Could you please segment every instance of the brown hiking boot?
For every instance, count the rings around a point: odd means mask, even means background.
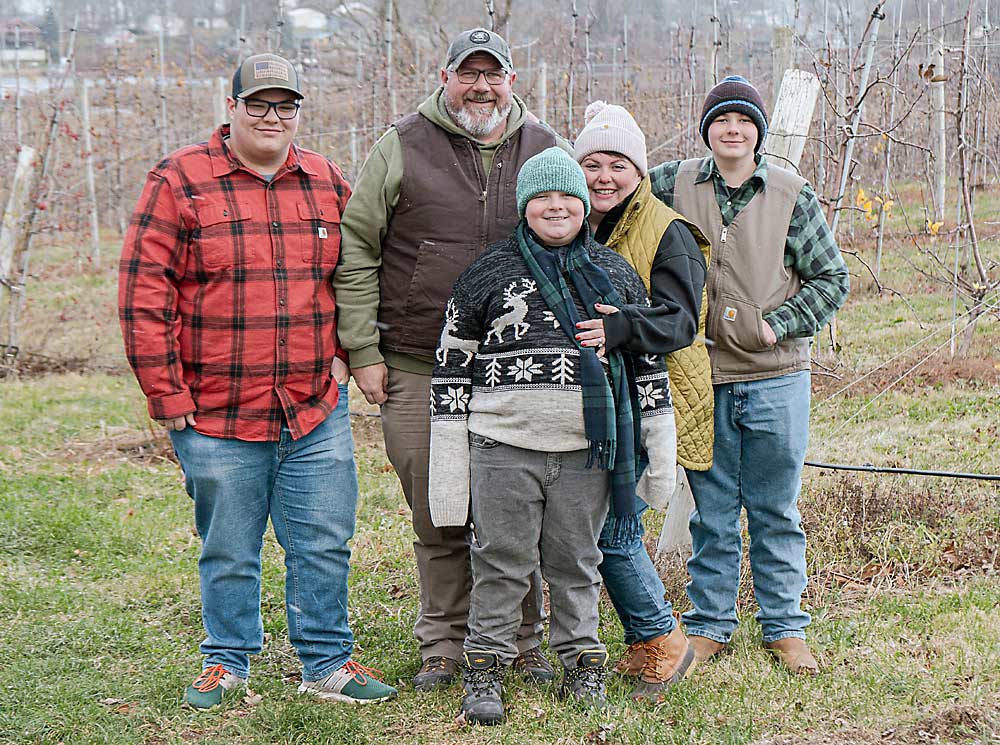
[[[697,664],[695,650],[689,643],[679,625],[668,634],[659,636],[645,642],[645,660],[640,673],[640,679],[630,697],[636,701],[650,701],[656,703],[662,701],[666,690],[689,675]]]
[[[794,637],[788,637],[764,644],[765,648],[772,652],[781,663],[793,673],[799,675],[816,675],[819,671],[818,664],[804,640]]]
[[[527,681],[537,683],[545,683],[551,681],[555,678],[555,671],[542,652],[540,646],[536,646],[517,655],[512,664],[513,670]]]
[[[721,652],[726,648],[726,644],[706,637],[694,635],[690,635],[687,640],[694,649],[697,663],[704,662]]]
[[[451,658],[440,656],[432,656],[424,660],[420,669],[411,681],[416,691],[427,692],[450,684],[458,671],[458,662]]]
[[[629,677],[639,677],[646,660],[645,642],[639,641],[630,645],[622,657],[616,664],[614,670],[618,675]]]

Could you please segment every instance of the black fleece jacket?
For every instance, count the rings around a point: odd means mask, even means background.
[[[605,337],[608,348],[624,347],[633,352],[661,355],[689,346],[697,333],[703,289],[706,281],[706,266],[703,254],[689,229],[682,223],[675,220],[662,235],[652,263],[649,292],[651,307],[632,305],[624,306],[619,313],[604,316]],[[603,244],[610,236],[632,199],[632,195],[606,214],[598,227],[594,237],[596,241]]]

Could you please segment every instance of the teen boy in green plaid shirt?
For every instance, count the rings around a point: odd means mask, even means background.
[[[805,543],[797,503],[807,442],[810,392],[809,338],[818,332],[844,303],[850,287],[847,269],[811,187],[794,173],[767,164],[757,153],[768,129],[765,108],[757,90],[742,77],[730,76],[708,92],[699,128],[713,154],[702,159],[668,162],[650,170],[653,194],[697,225],[713,244],[708,280],[708,335],[714,343],[710,350],[715,401],[715,444],[711,469],[687,472],[695,503],[690,523],[694,551],[687,567],[692,578],[687,589],[694,608],[682,616],[699,661],[706,660],[726,648],[737,625],[736,605],[742,552],[740,510],[746,508],[751,541],[750,558],[764,646],[795,673],[815,674],[819,667],[804,640],[810,617],[799,605],[806,583]]]

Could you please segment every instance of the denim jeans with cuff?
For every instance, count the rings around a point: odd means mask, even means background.
[[[750,564],[763,639],[766,643],[793,636],[802,639],[811,618],[799,605],[806,586],[806,537],[800,525],[798,502],[809,431],[810,374],[808,370],[773,378],[715,385],[715,448],[712,466],[708,471],[687,471],[696,510],[691,515],[691,539],[694,552],[688,562],[688,595],[694,607],[683,616],[689,635],[703,636],[726,644],[736,629],[736,598],[739,587],[743,545],[740,527],[740,510],[745,507],[750,535]]]
[[[239,677],[249,677],[249,655],[262,651],[263,631],[261,612],[261,551],[268,518],[285,553],[287,634],[302,663],[304,681],[319,680],[345,663],[353,650],[353,636],[348,624],[347,582],[350,554],[348,542],[354,535],[358,487],[345,386],[340,386],[340,398],[334,411],[309,434],[295,441],[285,425],[277,442],[255,442],[205,436],[189,427],[169,434],[185,475],[185,487],[194,501],[196,526],[203,543],[199,564],[203,623],[207,635],[201,646],[205,667],[220,664]]]
[[[689,471],[687,475],[696,506],[690,521],[693,552],[687,566],[691,578],[686,590],[694,607],[683,615],[688,633],[727,643],[737,627],[736,607],[742,551],[740,509],[746,508],[750,541],[749,556],[764,643],[788,637],[803,638],[811,618],[799,605],[806,583],[806,541],[797,504],[808,437],[810,397],[810,371],[802,371],[770,379],[715,385],[715,438],[713,466],[706,472]]]

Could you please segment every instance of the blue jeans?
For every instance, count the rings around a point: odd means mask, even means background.
[[[319,680],[348,661],[353,648],[353,636],[347,621],[349,553],[348,542],[354,534],[358,488],[345,386],[341,386],[339,404],[326,420],[306,436],[294,441],[284,425],[278,442],[254,442],[204,436],[191,428],[169,433],[184,472],[186,489],[194,501],[196,526],[203,543],[199,564],[203,624],[207,635],[201,646],[205,668],[219,663],[239,677],[249,676],[249,655],[262,651],[263,627],[260,609],[261,579],[261,551],[268,518],[285,553],[287,633],[303,665],[303,680]]]
[[[638,641],[647,641],[661,635],[671,633],[676,626],[671,603],[665,599],[665,588],[644,544],[642,537],[644,530],[640,523],[640,534],[635,540],[623,546],[612,546],[614,515],[609,515],[601,533],[598,544],[603,554],[603,559],[599,569],[609,596],[623,626],[625,643],[630,645]],[[649,507],[642,502],[639,516]]]
[[[691,578],[686,590],[694,607],[683,616],[689,634],[703,636],[726,644],[737,626],[736,606],[742,551],[740,510],[746,508],[750,541],[750,562],[764,643],[788,637],[803,638],[811,618],[799,605],[806,583],[805,535],[801,528],[797,504],[808,437],[810,394],[810,372],[803,371],[770,379],[715,385],[715,440],[713,465],[708,471],[687,473],[696,507],[690,519],[693,553],[687,567]]]

